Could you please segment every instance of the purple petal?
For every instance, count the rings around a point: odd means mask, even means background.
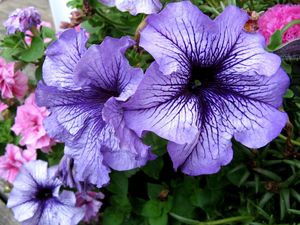
[[[40,83],[36,93],[38,104],[42,106],[45,106],[50,109],[51,115],[44,120],[44,125],[46,130],[50,136],[58,138],[62,141],[66,142],[71,141],[75,138],[79,138],[86,128],[88,126],[92,123],[96,123],[100,130],[104,126],[104,122],[102,119],[101,112],[104,102],[111,96],[106,93],[103,93],[99,90],[87,87],[85,89],[75,90],[60,90],[54,87],[46,86]]]
[[[109,182],[109,178],[108,173],[109,175],[110,170],[106,165],[105,167],[103,160],[103,156],[101,152],[101,146],[102,142],[99,138],[98,134],[91,130],[86,130],[86,131],[76,144],[75,143],[71,146],[65,146],[65,154],[73,158],[74,158],[75,168],[76,172],[75,175],[75,179],[82,182],[93,184],[100,188],[105,185]],[[100,132],[100,136],[103,132],[103,128]]]
[[[213,21],[189,1],[182,1],[184,2],[170,3],[165,7],[163,11],[158,14],[150,15],[147,19],[147,26],[142,30],[141,34],[140,45],[153,56],[160,67],[159,69],[165,74],[170,74],[176,71],[187,62],[191,61],[193,56],[197,56],[199,54],[203,54],[204,50],[212,43],[213,39],[209,36],[217,31],[217,27]],[[193,54],[190,56],[191,51]]]
[[[123,115],[123,110],[119,102],[115,98],[111,98],[106,102],[104,107],[102,116],[105,121],[112,126],[111,129],[107,129],[107,133],[112,135],[105,135],[110,136],[105,144],[101,150],[103,153],[105,162],[112,168],[116,170],[127,170],[131,169],[145,165],[150,158],[150,147],[144,144],[140,138],[131,130],[127,127]]]
[[[264,146],[277,137],[281,132],[286,123],[287,123],[288,117],[286,113],[281,112],[274,108],[268,105],[262,105],[258,103],[248,103],[248,112],[243,112],[243,115],[235,126],[240,127],[241,131],[237,131],[234,136],[236,140],[240,142],[244,145],[250,148],[259,148]]]
[[[166,76],[160,74],[157,63],[153,63],[148,69],[144,78],[140,84],[138,89],[131,99],[126,103],[124,105],[124,117],[128,127],[133,129],[141,138],[143,131],[151,131],[168,140],[181,144],[189,142],[198,134],[198,128],[196,123],[198,119],[198,114],[194,99],[179,94],[182,90],[185,80],[174,75]]]
[[[233,154],[231,144],[231,140],[232,134],[228,133],[224,131],[219,131],[223,129],[217,126],[213,127],[212,126],[207,128],[203,126],[203,129],[199,135],[193,142],[189,144],[181,145],[171,142],[168,145],[168,151],[173,162],[173,165],[176,170],[180,165],[182,172],[183,172],[189,175],[196,176],[204,174],[210,174],[218,172],[222,166],[226,165],[232,160]]]
[[[81,57],[83,56],[86,50],[85,46],[88,39],[83,29],[78,32],[74,29],[70,29],[61,34],[58,40],[54,42],[47,48],[46,53],[46,57],[43,66],[43,79],[46,84],[50,86],[54,86],[59,88],[66,87],[77,87],[73,80],[73,71]]]
[[[125,51],[135,43],[130,37],[126,36],[119,39],[108,37],[107,36],[101,45],[94,45],[90,47],[86,53],[78,63],[75,72],[75,82],[79,85],[84,86],[89,85],[93,85],[100,89],[105,90],[113,96],[118,97],[118,100],[124,101],[133,94],[142,78],[143,74],[142,70],[137,68],[133,68],[130,66],[128,61],[125,57]]]
[[[116,0],[115,3],[117,8],[121,11],[128,11],[133,15],[135,15],[139,13],[149,14],[156,13],[162,8],[162,5],[159,0],[141,0],[137,1],[133,0]]]
[[[271,76],[276,73],[280,66],[281,62],[280,57],[272,53],[267,52],[265,49],[265,40],[263,36],[257,33],[247,33],[241,30],[239,37],[228,53],[227,58],[223,63],[224,69],[227,68],[235,73],[255,76],[259,74],[266,76]]]

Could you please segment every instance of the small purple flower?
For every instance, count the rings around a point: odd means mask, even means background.
[[[84,209],[82,208],[75,207],[76,202],[75,193],[68,191],[59,192],[61,182],[54,177],[55,168],[47,169],[47,163],[43,161],[37,160],[38,161],[33,161],[26,164],[22,167],[20,173],[13,184],[14,186],[8,200],[7,206],[12,209],[16,219],[24,225],[75,225],[84,217]]]
[[[157,13],[162,7],[162,3],[161,5],[160,0],[98,0],[102,3],[108,6],[116,6],[119,10],[123,12],[127,11],[134,15],[141,13],[148,14]]]
[[[223,13],[213,21],[189,1],[174,3],[169,3],[161,13],[150,15],[147,20],[147,26],[142,30],[141,35],[140,45],[152,55],[156,61],[150,67],[135,93],[124,106],[126,124],[140,136],[145,131],[151,131],[170,141],[168,145],[168,151],[176,170],[179,166],[183,172],[190,175],[210,174],[218,171],[222,165],[228,164],[232,158],[232,137],[248,147],[253,148],[262,147],[278,136],[287,121],[287,114],[278,110],[282,103],[282,98],[289,84],[289,79],[285,72],[280,68],[280,58],[274,54],[269,53],[264,50],[265,44],[264,38],[259,34],[243,32],[243,27],[248,18],[247,13],[236,7],[231,6],[226,8]]]
[[[95,184],[100,187],[109,182],[110,168],[117,170],[127,170],[144,165],[151,156],[149,149],[132,130],[127,127],[123,117],[123,110],[120,104],[128,99],[135,91],[143,76],[143,70],[131,67],[124,55],[126,49],[135,43],[127,36],[120,39],[106,38],[101,45],[93,45],[87,50],[85,46],[87,39],[83,31],[68,30],[62,34],[58,40],[48,47],[43,68],[44,83],[40,83],[37,90],[37,99],[40,106],[46,106],[51,114],[44,122],[45,129],[50,136],[66,143],[65,154],[74,160],[75,174],[75,179],[80,182]]]
[[[31,27],[39,25],[41,22],[41,17],[37,10],[33,7],[27,7],[29,8],[21,9],[17,9],[10,14],[8,19],[3,23],[4,27],[6,27],[8,35],[9,34],[13,34],[17,31],[26,32],[26,31],[31,29]]]

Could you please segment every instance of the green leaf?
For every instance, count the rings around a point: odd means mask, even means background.
[[[265,193],[263,197],[261,199],[259,203],[259,207],[262,208],[263,208],[266,203],[274,196],[274,193],[268,192],[266,193]]]
[[[167,141],[163,139],[151,132],[148,132],[143,139],[144,143],[151,146],[152,150],[152,152],[158,156],[161,156],[165,154],[166,153],[167,145]]]
[[[122,224],[122,223],[124,219],[124,214],[121,212],[111,207],[110,207],[106,209],[105,209],[103,217],[103,225],[118,225]]]
[[[167,225],[168,223],[168,216],[167,214],[163,214],[159,217],[153,217],[149,218],[149,224],[152,225]]]
[[[259,168],[253,168],[253,170],[260,174],[261,174],[275,181],[279,182],[281,181],[281,177],[276,174],[275,173],[268,170],[263,169]]]
[[[52,151],[48,154],[48,160],[49,166],[58,165],[64,154],[64,144],[59,143],[52,147]]]
[[[151,199],[150,200],[146,202],[142,209],[141,214],[142,215],[146,217],[160,217],[162,214],[163,210],[162,205],[161,205],[159,200]]]
[[[194,193],[190,198],[191,202],[194,206],[199,207],[205,211],[210,211],[212,207],[213,209],[218,203],[219,205],[222,198],[223,192],[219,190],[200,189],[196,189],[194,192]]]
[[[288,209],[289,212],[297,215],[300,215],[300,210],[292,209]]]
[[[33,37],[32,40],[31,44],[29,48],[23,51],[19,57],[19,59],[25,62],[35,62],[39,59],[43,57],[44,51],[44,43],[42,38],[38,37]]]
[[[130,213],[132,211],[132,207],[130,202],[127,196],[121,195],[114,195],[110,198],[110,202],[112,206],[125,214]]]
[[[291,89],[287,89],[286,94],[285,92],[284,98],[288,98],[286,99],[293,98],[294,97],[294,93]]]
[[[115,194],[120,195],[127,195],[128,189],[128,179],[123,172],[119,172],[115,171],[110,174],[111,179],[110,184],[107,188],[109,191]]]
[[[55,31],[51,28],[43,26],[41,30],[42,36],[44,39],[47,38],[52,38],[50,39],[56,38],[55,33]]]
[[[2,121],[0,119],[0,143],[6,144],[12,142],[13,142],[13,137],[11,132],[11,128],[13,120],[10,118],[8,119],[6,119]]]
[[[164,188],[162,185],[157,184],[147,183],[147,189],[148,197],[151,199],[157,199],[160,193]]]
[[[289,209],[290,207],[290,190],[288,189],[284,189],[280,191],[280,194],[282,198],[284,201],[286,209]]]
[[[267,47],[268,50],[273,51],[281,45],[282,41],[282,34],[280,30],[276,30],[270,38],[270,41]]]
[[[155,179],[159,179],[159,175],[161,170],[163,167],[163,159],[160,157],[157,158],[157,159],[150,161],[142,168],[143,172],[149,176],[150,177]]]

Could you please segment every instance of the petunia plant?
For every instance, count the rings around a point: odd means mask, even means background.
[[[299,216],[300,199],[299,186],[300,169],[299,136],[300,129],[299,64],[299,5],[276,5],[276,1],[228,1],[102,0],[70,0],[68,5],[75,8],[71,15],[71,22],[64,21],[61,27],[64,31],[56,33],[35,8],[18,9],[10,14],[4,23],[7,33],[0,42],[0,88],[1,92],[0,111],[0,178],[5,181],[5,193],[0,193],[0,197],[22,225],[53,225],[98,224],[110,225],[253,224],[296,224]],[[275,18],[280,10],[282,19]]]

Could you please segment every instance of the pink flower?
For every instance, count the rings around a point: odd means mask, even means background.
[[[29,30],[28,29],[25,33],[26,37],[25,35],[25,40],[26,44],[30,45],[32,41],[32,39],[33,33]],[[43,21],[38,25],[37,26],[37,30],[39,30],[40,31],[42,27],[46,27],[50,28],[52,27],[50,22],[44,21]],[[44,41],[44,43],[48,43],[52,41],[52,39],[50,38],[45,38]]]
[[[15,119],[15,123],[11,129],[18,135],[21,135],[20,145],[26,145],[30,149],[40,149],[47,153],[50,151],[50,147],[55,143],[47,134],[42,124],[44,119],[44,118],[48,116],[48,110],[44,107],[39,107],[36,105],[34,92],[25,100],[25,104],[17,108],[17,114]]]
[[[85,210],[85,215],[83,221],[88,222],[89,222],[92,220],[98,221],[97,220],[97,213],[98,213],[101,206],[102,206],[102,202],[98,201],[104,198],[104,196],[101,192],[97,193],[97,192],[88,191],[87,193],[83,193],[77,192],[76,195],[76,207],[83,207]]]
[[[24,97],[25,93],[27,92],[28,88],[27,84],[28,80],[27,76],[25,75],[20,71],[14,72],[14,63],[6,63],[4,59],[0,58],[0,87],[1,93],[3,98],[11,98],[15,97],[20,98]]]
[[[20,148],[12,144],[8,144],[6,147],[6,151],[4,155],[0,157],[0,177],[7,181],[11,183],[13,183],[13,182],[18,174],[21,166],[25,163],[36,159],[36,151],[34,150],[23,150]]]
[[[259,19],[258,22],[259,30],[263,35],[267,41],[268,43],[270,38],[270,37],[276,30],[280,30],[281,29],[287,24],[291,21],[295,20],[300,19],[300,4],[296,5],[286,5],[278,4],[273,7],[268,9]],[[286,31],[283,37],[283,43],[285,43],[292,40],[300,37],[300,25],[294,25]]]
[[[8,106],[2,102],[0,100],[0,113],[6,109],[8,108]]]

